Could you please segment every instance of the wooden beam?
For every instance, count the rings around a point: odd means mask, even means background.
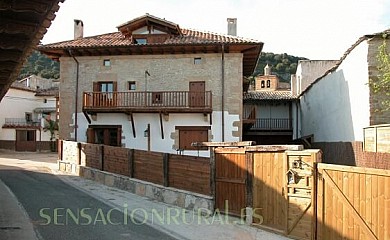
[[[82,111],[85,117],[89,124],[91,124],[91,119],[86,111]]]
[[[162,139],[164,139],[164,130],[163,125],[162,114],[161,111],[159,115],[160,119],[160,127]]]
[[[266,152],[286,151],[300,151],[304,150],[303,145],[258,145],[256,146],[249,146],[244,149],[247,151]]]
[[[132,128],[133,137],[136,138],[135,123],[134,122],[133,113],[131,112],[127,114],[130,115],[130,119]]]
[[[241,142],[193,142],[191,145],[195,147],[240,147],[251,146],[256,143],[253,141],[245,141]]]

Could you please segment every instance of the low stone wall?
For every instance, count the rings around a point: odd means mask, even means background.
[[[92,180],[110,187],[114,187],[149,199],[180,207],[189,210],[207,209],[214,212],[214,204],[213,197],[168,187],[163,187],[163,186],[139,180],[116,174],[110,173],[87,167],[81,166],[71,163],[67,163],[63,161],[58,161],[60,171],[76,174],[86,179]]]

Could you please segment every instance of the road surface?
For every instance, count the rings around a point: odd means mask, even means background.
[[[173,238],[141,222],[129,214],[125,214],[119,210],[126,210],[126,205],[121,208],[113,208],[83,192],[80,191],[65,183],[48,171],[37,171],[6,165],[1,165],[0,161],[0,180],[4,183],[17,199],[27,214],[33,226],[37,238],[46,240],[57,239],[103,239],[158,239],[160,240]],[[0,229],[0,239],[2,240],[6,234],[1,234],[1,231],[18,231],[18,227],[10,226]]]

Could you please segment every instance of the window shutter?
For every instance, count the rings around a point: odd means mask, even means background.
[[[117,90],[117,83],[115,80],[113,83],[113,92],[116,92]]]
[[[122,132],[122,128],[118,128],[117,131],[118,131],[117,134],[117,146],[121,147],[119,146],[121,146],[121,141],[122,137],[121,139]]]
[[[93,128],[88,128],[87,131],[87,143],[95,143],[95,132]]]
[[[99,83],[97,82],[93,82],[93,92],[99,92],[100,91],[99,87]]]

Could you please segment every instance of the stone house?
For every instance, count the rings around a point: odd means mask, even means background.
[[[304,138],[311,142],[312,147],[323,149],[325,162],[353,165],[362,160],[362,143],[364,139],[363,128],[378,124],[389,123],[390,115],[388,111],[380,111],[382,95],[374,94],[368,83],[371,79],[375,79],[378,75],[377,63],[378,48],[383,42],[383,34],[388,31],[362,36],[345,53],[338,61],[309,62],[299,62],[297,72],[292,81],[294,90],[298,95],[299,101],[298,126],[296,139]],[[388,37],[386,41],[390,43]]]
[[[83,37],[83,22],[75,19],[75,39],[68,41],[39,46],[39,50],[53,59],[59,59],[61,80],[60,87],[60,138],[146,150],[175,153],[183,151],[187,154],[208,156],[208,151],[191,146],[192,141],[242,141],[243,77],[253,74],[263,43],[230,35],[223,35],[181,28],[178,24],[147,14],[120,25],[117,32],[88,37]]]
[[[52,138],[50,131],[44,130],[47,128],[48,120],[54,120],[58,117],[56,105],[57,101],[58,89],[55,82],[48,79],[44,80],[33,76],[28,79],[23,79],[13,83],[0,103],[0,148],[21,151],[46,151],[51,150]],[[39,81],[46,82],[40,86]]]

